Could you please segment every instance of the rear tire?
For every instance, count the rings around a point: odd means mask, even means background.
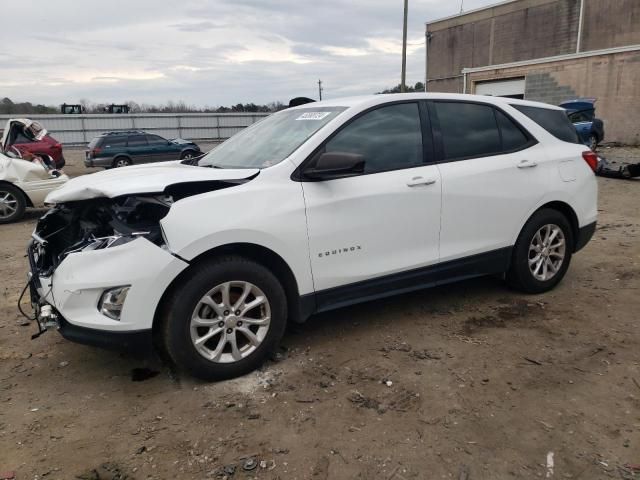
[[[511,287],[526,293],[538,294],[551,290],[562,280],[569,266],[574,248],[573,231],[567,218],[557,210],[549,209],[543,209],[536,212],[523,227],[512,253],[511,264],[506,276],[507,284]]]
[[[116,168],[128,166],[132,165],[132,160],[127,157],[118,157],[114,159],[113,163],[113,167]]]
[[[0,224],[5,224],[17,221],[23,217],[27,204],[26,199],[22,191],[10,184],[2,183],[0,186]]]
[[[232,255],[211,259],[194,268],[172,292],[165,305],[160,331],[165,351],[176,366],[194,376],[207,381],[229,379],[249,373],[260,366],[271,352],[277,347],[285,331],[287,315],[287,304],[285,291],[275,276],[265,267],[253,261],[239,256]]]
[[[591,150],[595,152],[597,150],[598,144],[598,139],[596,135],[595,134],[591,134],[589,137],[589,146]]]

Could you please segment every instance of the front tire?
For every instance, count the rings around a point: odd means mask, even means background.
[[[506,277],[508,285],[526,293],[538,294],[551,290],[562,280],[569,266],[574,246],[573,232],[567,218],[557,210],[549,209],[542,209],[535,213],[524,226],[519,236],[513,251],[510,268]]]
[[[244,375],[259,367],[265,359],[278,345],[285,331],[287,315],[287,303],[284,289],[273,274],[262,265],[240,256],[226,256],[212,259],[193,269],[185,279],[170,295],[162,322],[162,336],[166,352],[178,368],[204,380],[221,380]]]
[[[598,144],[598,139],[596,135],[595,134],[591,134],[589,137],[589,146],[591,150],[595,152],[597,150]]]
[[[187,150],[183,152],[180,157],[181,160],[190,160],[196,157],[197,156],[195,151],[191,150]]]
[[[11,223],[17,221],[23,217],[26,207],[26,200],[23,193],[17,188],[9,184],[0,184],[0,224]]]

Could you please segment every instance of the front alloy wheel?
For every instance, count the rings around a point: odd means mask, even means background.
[[[178,368],[204,380],[218,380],[236,377],[247,373],[259,367],[265,359],[277,346],[285,331],[287,315],[287,303],[285,291],[275,275],[263,265],[247,258],[235,255],[228,255],[200,261],[175,285],[161,309],[161,323],[157,331],[165,351]]]
[[[207,360],[218,363],[231,363],[250,356],[260,345],[264,340],[269,330],[271,310],[269,301],[264,293],[255,285],[249,282],[241,281],[231,281],[218,285],[208,292],[201,298],[193,312],[191,319],[191,339],[196,350]]]
[[[26,202],[24,196],[20,190],[13,186],[8,184],[0,185],[0,224],[9,223],[19,220],[23,216],[26,206]]]

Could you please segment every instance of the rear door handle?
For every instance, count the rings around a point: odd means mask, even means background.
[[[431,185],[436,183],[436,179],[434,178],[427,178],[420,176],[416,176],[407,182],[407,186],[412,187],[423,185]]]
[[[528,168],[532,168],[537,166],[537,164],[535,161],[527,160],[521,160],[517,165],[517,167],[521,169]]]

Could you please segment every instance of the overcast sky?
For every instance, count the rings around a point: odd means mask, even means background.
[[[74,103],[83,98],[95,102],[115,102],[162,103],[181,100],[197,106],[214,106],[248,102],[263,103],[278,100],[285,102],[296,96],[317,97],[317,79],[323,79],[325,98],[372,93],[399,83],[401,62],[402,0],[181,0],[22,0],[3,3],[0,57],[0,98],[7,96],[13,100],[47,104]],[[408,67],[407,83],[424,81],[424,22],[459,12],[461,0],[409,0]],[[495,0],[464,0],[464,9],[468,10],[491,4]]]

